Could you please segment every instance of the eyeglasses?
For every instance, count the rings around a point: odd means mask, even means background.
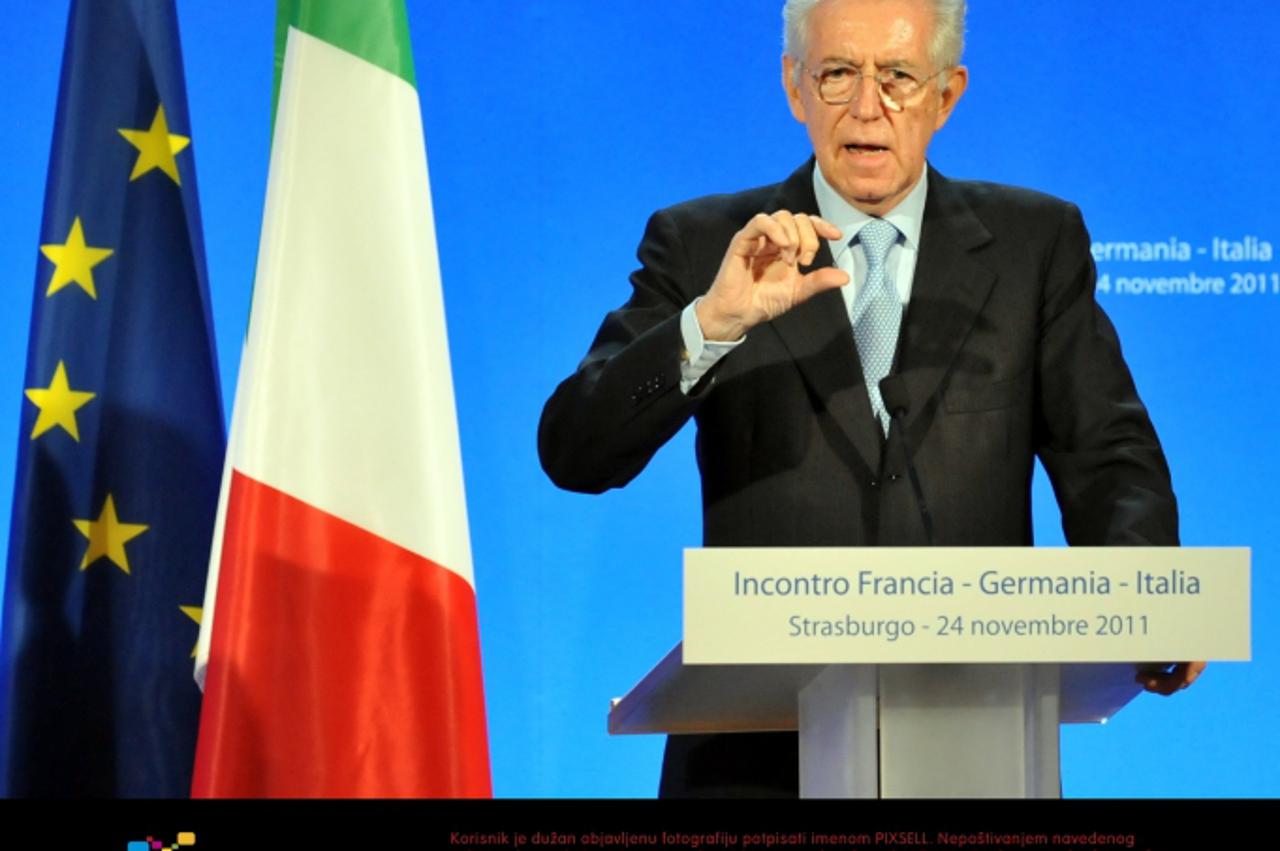
[[[849,65],[831,65],[808,73],[816,82],[820,100],[830,105],[846,105],[858,99],[863,89],[864,71]],[[943,69],[921,79],[907,71],[897,68],[888,68],[879,71],[873,76],[881,102],[891,111],[900,112],[908,105],[908,101],[920,92],[928,82],[949,69]]]

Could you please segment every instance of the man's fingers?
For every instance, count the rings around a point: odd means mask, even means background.
[[[814,215],[808,215],[807,218],[814,228],[817,236],[829,240],[837,240],[842,239],[843,235],[839,228],[833,224],[818,216]]]
[[[801,248],[801,237],[797,217],[785,210],[781,210],[774,213],[772,217],[783,229],[786,235],[786,242],[778,244],[783,261],[789,264],[796,264]]]
[[[812,263],[820,247],[821,239],[839,239],[842,235],[840,229],[817,216],[781,210],[770,214],[761,213],[754,216],[735,237],[735,252],[741,256],[757,256],[775,251],[785,262],[805,264]]]
[[[1154,670],[1150,669],[1140,670],[1136,678],[1146,691],[1168,696],[1181,688],[1182,676],[1176,665],[1172,671]]]
[[[813,220],[809,215],[799,214],[794,217],[797,230],[799,245],[797,260],[802,265],[808,265],[812,263],[818,251],[819,241]]]
[[[1144,687],[1147,691],[1165,696],[1169,696],[1181,689],[1181,677],[1176,678],[1169,674],[1162,674],[1148,679],[1144,685]]]
[[[844,271],[834,267],[824,267],[815,270],[804,276],[799,282],[797,303],[806,300],[823,291],[840,287],[850,283],[850,276]]]
[[[772,245],[779,253],[794,247],[794,236],[774,217],[761,213],[755,215],[734,237],[734,251],[741,256],[755,256],[769,252]]]
[[[1143,668],[1139,670],[1136,679],[1147,691],[1168,696],[1191,685],[1200,675],[1207,666],[1206,662],[1177,663],[1169,670]]]

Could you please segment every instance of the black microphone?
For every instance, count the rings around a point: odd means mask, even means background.
[[[917,471],[912,460],[912,452],[905,423],[905,417],[909,410],[909,395],[905,382],[899,374],[891,374],[882,379],[879,385],[882,400],[901,439],[902,450],[908,476],[916,499],[927,541],[930,546],[936,546],[931,517],[922,490]]]

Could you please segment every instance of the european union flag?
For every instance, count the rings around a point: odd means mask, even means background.
[[[190,127],[173,0],[79,0],[71,5],[38,253],[0,649],[0,790],[10,796],[188,796],[200,701],[192,665],[225,444]]]

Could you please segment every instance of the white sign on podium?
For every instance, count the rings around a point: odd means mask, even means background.
[[[609,716],[610,733],[671,733],[800,730],[801,795],[811,797],[1051,797],[1059,795],[1058,724],[1104,722],[1138,694],[1137,664],[1195,659],[1242,660],[1249,659],[1249,550],[1243,549],[1149,548],[952,548],[748,549],[716,548],[686,550],[685,639],[623,698],[615,701]]]

